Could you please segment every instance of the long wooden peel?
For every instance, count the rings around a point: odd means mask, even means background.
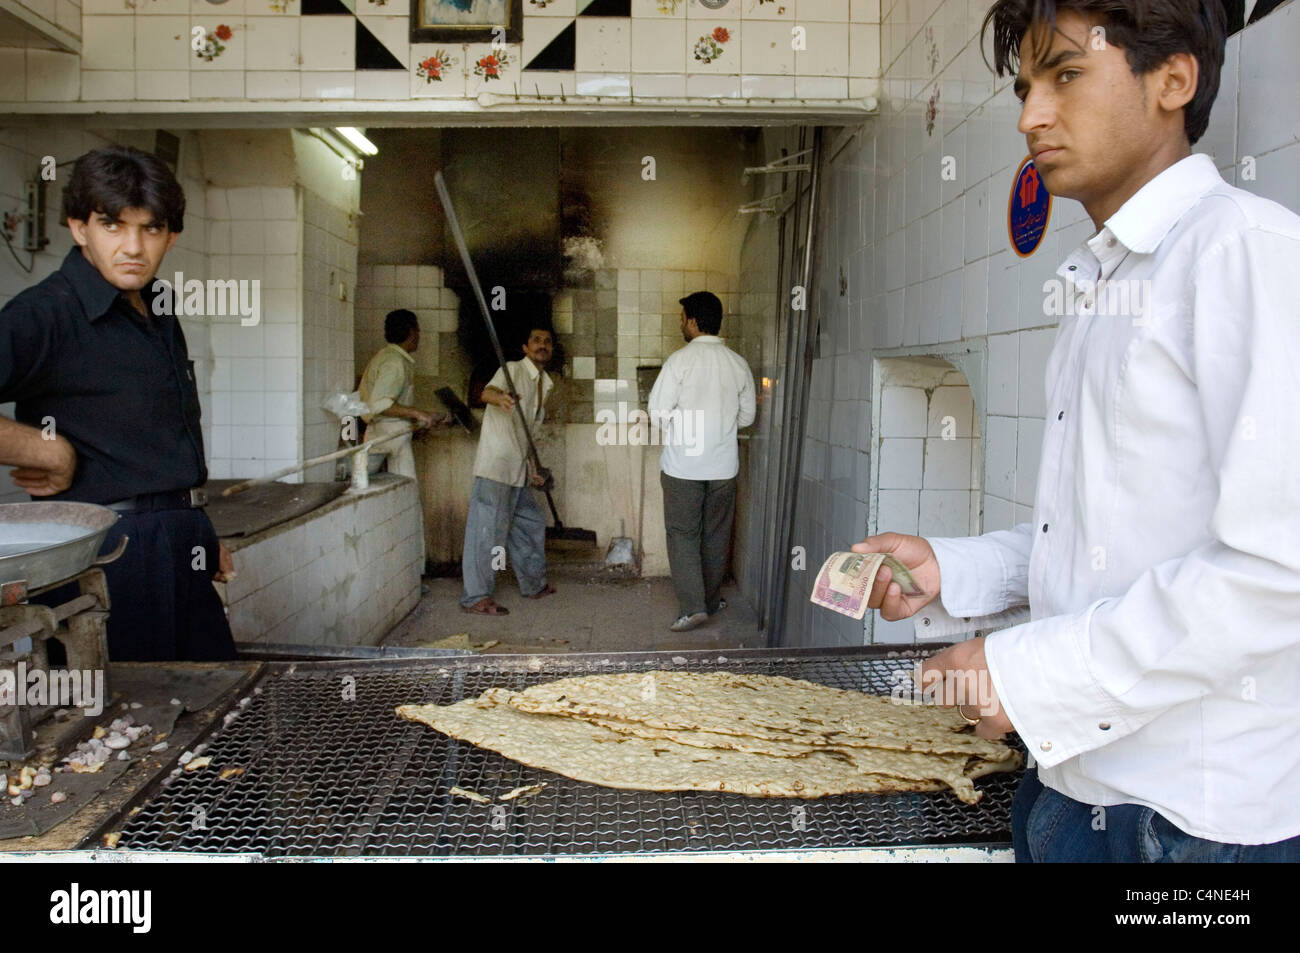
[[[380,444],[413,433],[416,428],[409,426],[392,434],[370,440],[358,446],[345,448],[286,467],[269,474],[233,485],[223,490],[221,496],[230,496],[244,491],[254,486],[270,483],[313,466],[354,454],[360,453],[363,449],[367,451]]]
[[[545,478],[543,488],[555,525],[546,529],[547,538],[579,541],[595,545],[597,541],[595,531],[579,528],[566,528],[560,518],[550,491],[552,484],[550,473],[542,465],[534,443],[516,390],[481,287],[443,177],[440,170],[434,177],[434,183],[445,213],[448,226],[456,243],[493,346],[506,379],[506,383],[526,439],[529,457],[537,472]]]

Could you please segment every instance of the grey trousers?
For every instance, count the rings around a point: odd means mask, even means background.
[[[528,486],[515,487],[482,477],[475,477],[468,512],[462,563],[464,589],[460,604],[468,608],[495,591],[495,559],[506,553],[517,577],[521,594],[530,597],[546,586],[545,541],[545,519]],[[496,546],[505,548],[494,553]]]
[[[668,554],[672,579],[682,615],[716,611],[728,553],[734,514],[737,479],[700,481],[678,479],[661,471],[660,478],[663,495]]]

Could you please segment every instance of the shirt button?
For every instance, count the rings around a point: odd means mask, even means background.
[[[1108,731],[1111,727],[1110,723],[1106,722],[1101,722],[1098,726],[1099,729],[1103,731]]]
[[[922,620],[922,626],[928,626],[932,623],[929,617],[924,617]]]
[[[1048,530],[1048,525],[1049,524],[1045,523],[1042,526],[1042,532],[1046,533]]]
[[[1077,266],[1075,265],[1070,265],[1069,267],[1068,265],[1068,270],[1073,271],[1077,270]]]
[[[1116,238],[1111,238],[1107,240],[1107,247],[1113,247],[1116,243]]]
[[[1040,749],[1045,752],[1049,752],[1053,747],[1051,741],[1045,741],[1040,744]]]
[[[1058,413],[1058,421],[1063,419],[1064,414],[1063,410]]]

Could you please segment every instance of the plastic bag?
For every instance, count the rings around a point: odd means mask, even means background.
[[[329,394],[320,406],[341,419],[348,417],[356,418],[371,413],[369,405],[360,398],[358,390],[350,393],[337,392]]]

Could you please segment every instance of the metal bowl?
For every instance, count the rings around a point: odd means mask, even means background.
[[[34,590],[77,575],[93,564],[111,562],[122,551],[120,545],[115,553],[97,560],[96,556],[108,531],[119,518],[115,511],[99,505],[71,502],[30,502],[24,503],[0,504],[0,583],[24,580],[28,590]]]

